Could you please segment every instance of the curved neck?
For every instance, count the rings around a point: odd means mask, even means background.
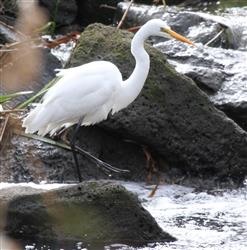
[[[122,82],[121,91],[120,95],[118,97],[118,101],[119,105],[118,110],[119,110],[127,106],[136,99],[136,98],[142,89],[146,79],[147,78],[150,66],[150,61],[149,56],[145,50],[144,47],[144,42],[149,35],[147,33],[143,26],[135,35],[131,43],[131,52],[133,55],[135,59],[136,63],[134,70],[128,79]]]

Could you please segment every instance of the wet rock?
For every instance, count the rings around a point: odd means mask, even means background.
[[[38,140],[32,139],[17,135],[13,135],[10,127],[10,133],[5,134],[6,139],[0,151],[0,173],[0,181],[5,182],[28,182],[32,181],[37,182],[43,181],[54,182],[77,182],[78,178],[76,174],[72,152],[50,144]],[[82,138],[80,142],[81,147],[100,159],[110,163],[114,166],[124,169],[129,169],[131,173],[122,174],[106,173],[102,168],[86,158],[82,155],[78,155],[82,175],[84,180],[92,179],[109,178],[138,181],[146,181],[146,162],[142,146],[133,142],[125,141],[120,137],[106,131],[102,132],[102,129],[93,127],[81,129],[79,137]],[[13,123],[16,125],[15,120]]]
[[[164,14],[165,10],[164,6],[153,6],[136,4],[132,4],[131,8],[129,9],[128,14],[125,19],[123,23],[122,28],[127,28],[134,27],[140,25],[142,25],[147,21],[153,18],[159,18]],[[122,2],[117,5],[117,7],[115,21],[115,23],[118,23],[121,19],[124,13],[128,6],[128,3]]]
[[[219,1],[215,0],[205,0],[207,1],[199,0],[186,0],[181,2],[181,6],[199,8],[199,9],[204,8],[205,8],[209,5],[212,5],[217,6],[217,2]]]
[[[68,25],[75,21],[77,14],[77,7],[76,0],[72,0],[68,1],[64,0],[56,1],[58,0],[39,0],[39,2],[41,6],[46,8],[49,11],[50,19],[55,22],[59,26]]]
[[[186,47],[179,44],[173,44],[172,41],[158,44],[155,47],[168,55],[169,60],[176,68],[180,72],[192,78],[202,90],[206,92],[215,106],[225,112],[228,116],[239,124],[243,129],[247,130],[247,127],[245,122],[246,116],[246,105],[247,101],[246,90],[246,81],[247,77],[246,70],[246,62],[247,58],[245,52],[230,50],[224,50],[220,48],[213,48],[198,45],[197,49],[187,49]]]
[[[152,6],[144,5],[133,5],[129,11],[124,23],[124,27],[127,28],[144,24],[147,21],[153,18],[160,18],[167,22],[168,25],[174,30],[189,37],[193,41],[204,44],[212,40],[210,44],[211,47],[220,47],[229,49],[230,48],[235,49],[243,46],[243,39],[245,39],[244,24],[246,20],[244,16],[242,21],[238,22],[234,21],[231,15],[227,15],[224,17],[204,13],[188,11],[187,9],[175,7]],[[127,3],[119,3],[116,16],[116,23],[121,18],[128,5]],[[155,38],[155,41],[160,41],[160,38]]]
[[[15,42],[19,42],[21,39],[19,38],[21,38],[19,34],[14,31],[14,30],[10,28],[4,23],[0,23],[0,43],[3,44]]]
[[[211,2],[215,2],[218,0],[209,0],[205,1],[199,0],[167,0],[164,2],[168,5],[178,5],[180,4],[184,6],[199,6],[203,5],[204,6],[209,3]],[[135,3],[148,4],[148,5],[157,4],[162,4],[162,1],[160,0],[136,0]]]
[[[190,174],[223,180],[229,177],[237,181],[242,181],[246,173],[247,155],[247,134],[231,120],[226,117],[222,112],[218,111],[208,99],[190,79],[179,74],[168,64],[163,55],[156,50],[148,47],[148,50],[151,56],[151,67],[149,76],[141,95],[137,99],[134,103],[105,122],[101,126],[112,132],[120,134],[126,138],[130,138],[144,144],[148,145],[156,152],[163,156],[170,165]],[[129,76],[134,67],[134,60],[130,53],[130,41],[131,35],[127,32],[117,31],[112,28],[99,25],[91,25],[83,34],[76,49],[75,49],[68,66],[76,66],[80,64],[99,59],[112,61],[119,67],[124,79]],[[107,144],[106,140],[103,145]]]
[[[241,42],[243,39],[245,35],[245,27],[242,22],[246,21],[246,17],[244,16],[238,15],[236,18],[239,20],[236,22],[233,15],[231,15],[224,13],[223,16],[218,16],[206,13],[196,12],[188,12],[187,11],[188,15],[197,16],[203,19],[202,21],[203,25],[206,24],[211,24],[211,26],[215,27],[214,30],[215,34],[214,35],[211,31],[211,37],[214,37],[213,41],[209,42],[209,41],[213,39],[208,39],[208,41],[211,47],[221,47],[227,49],[237,49],[242,47]],[[204,34],[210,34],[210,32],[204,32]],[[189,32],[193,33],[193,29]],[[204,41],[200,40],[200,42],[204,43]],[[198,26],[197,28],[199,30],[200,30]],[[235,15],[236,16],[236,12]]]
[[[154,242],[160,242],[173,241],[176,239],[162,230],[151,216],[141,205],[135,196],[119,185],[112,182],[104,181],[92,181],[76,185],[61,188],[49,191],[36,191],[20,188],[16,189],[20,191],[17,195],[15,190],[15,198],[8,196],[13,196],[9,189],[1,190],[0,200],[7,200],[5,225],[4,229],[8,236],[25,241],[31,240],[33,243],[42,240],[42,244],[50,244],[58,246],[60,241],[67,242],[67,245],[71,248],[75,242],[82,242],[84,247],[90,246],[90,248],[97,247],[102,247],[107,244],[118,243],[129,244],[133,246],[139,246]]]

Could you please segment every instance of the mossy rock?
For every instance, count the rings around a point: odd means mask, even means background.
[[[33,194],[19,195],[10,201],[7,208],[7,216],[5,230],[9,236],[25,241],[32,240],[33,242],[40,241],[44,244],[54,244],[62,241],[74,243],[80,241],[86,246],[103,246],[107,244],[118,243],[129,244],[135,246],[144,245],[151,242],[162,242],[176,240],[162,230],[151,216],[141,205],[137,198],[120,185],[105,181],[82,182],[81,184],[44,192],[44,191]]]
[[[176,72],[174,68],[169,65],[164,55],[151,46],[145,45],[151,59],[151,66],[148,78],[142,91],[138,98],[127,108],[113,116],[107,121],[100,124],[101,127],[129,139],[134,140],[141,144],[147,145],[166,160],[172,168],[180,169],[185,175],[209,178],[227,182],[229,177],[238,183],[242,181],[247,172],[247,137],[245,132],[221,112],[215,108],[208,98],[195,84],[192,80]],[[130,75],[134,68],[135,62],[130,52],[131,33],[99,24],[89,26],[82,34],[77,46],[74,50],[67,67],[77,66],[95,60],[109,60],[118,66],[125,80]],[[103,148],[108,144],[105,140]]]

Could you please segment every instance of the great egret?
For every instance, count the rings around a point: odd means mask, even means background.
[[[120,71],[113,63],[106,61],[96,61],[72,68],[60,70],[57,76],[61,77],[55,85],[50,88],[43,98],[43,101],[34,108],[23,121],[23,127],[26,127],[25,133],[33,133],[38,132],[39,135],[44,136],[48,133],[52,135],[62,128],[66,128],[74,124],[78,124],[76,132],[80,126],[86,126],[94,124],[106,119],[109,113],[113,114],[126,107],[135,100],[142,88],[149,72],[150,64],[149,56],[144,48],[144,41],[150,36],[157,36],[171,38],[175,38],[183,42],[193,45],[191,41],[175,32],[170,29],[165,22],[159,19],[153,19],[144,24],[135,35],[132,40],[131,45],[131,52],[136,60],[136,64],[133,72],[127,80],[123,80]],[[76,164],[79,180],[81,182],[81,177],[76,154],[73,150],[74,159]],[[75,149],[75,132],[71,141],[71,148]]]

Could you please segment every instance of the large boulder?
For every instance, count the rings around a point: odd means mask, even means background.
[[[7,235],[17,239],[21,239],[24,243],[29,241],[36,242],[40,241],[44,244],[47,244],[58,247],[61,242],[66,243],[69,250],[78,242],[82,242],[83,246],[93,248],[97,246],[102,249],[105,245],[116,243],[128,244],[134,246],[138,246],[153,242],[175,241],[175,238],[164,232],[157,224],[151,216],[141,205],[137,198],[120,185],[105,181],[93,181],[91,182],[83,182],[82,184],[65,187],[49,191],[35,190],[28,188],[16,188],[1,190],[0,201],[1,205],[5,204],[6,215],[5,224],[4,229]]]
[[[155,49],[147,45],[148,50],[151,56],[151,68],[149,76],[141,94],[134,103],[98,126],[81,128],[77,143],[97,157],[116,167],[130,170],[130,173],[122,175],[106,175],[90,161],[80,155],[79,160],[84,179],[108,177],[115,178],[137,180],[145,180],[146,175],[146,167],[145,156],[149,152],[157,162],[161,172],[165,172],[168,177],[172,177],[172,181],[187,180],[186,184],[191,184],[192,177],[196,178],[195,184],[199,184],[198,177],[201,177],[208,182],[202,182],[201,187],[215,186],[215,180],[224,181],[229,185],[228,176],[237,183],[242,181],[246,173],[246,133],[242,130],[232,121],[214,107],[203,92],[188,78],[177,73],[167,62],[163,55]],[[0,152],[1,170],[1,181],[39,181],[43,180],[54,181],[73,181],[78,180],[72,170],[74,164],[71,152],[43,142],[14,135]],[[92,25],[82,35],[78,45],[74,51],[68,66],[74,66],[98,59],[104,59],[112,61],[119,67],[125,79],[129,76],[134,67],[134,60],[129,51],[131,37],[130,33],[101,25]]]
[[[163,55],[155,49],[147,46],[148,51],[151,57],[151,67],[148,79],[141,94],[134,103],[105,122],[100,125],[104,129],[130,139],[137,141],[141,144],[149,145],[152,150],[165,158],[172,168],[177,168],[190,175],[202,176],[224,180],[229,176],[236,181],[242,181],[247,171],[247,134],[223,113],[216,109],[205,94],[196,86],[192,80],[176,72],[167,62]],[[72,55],[68,67],[75,66],[95,60],[108,60],[114,63],[119,67],[124,79],[130,75],[134,67],[135,62],[130,53],[130,42],[132,37],[130,33],[101,25],[96,24],[88,27],[82,35],[80,40]],[[102,147],[106,145],[108,141],[104,141]]]

